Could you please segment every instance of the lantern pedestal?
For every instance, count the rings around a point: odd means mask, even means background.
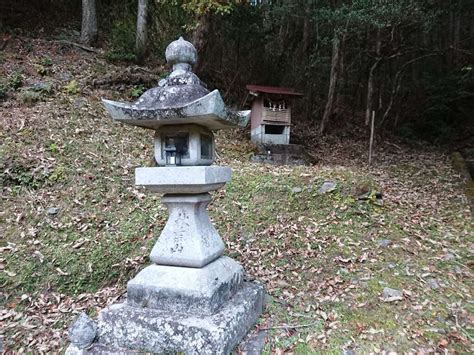
[[[264,299],[264,289],[262,285],[251,282],[243,282],[233,297],[223,304],[215,314],[205,316],[197,314],[184,314],[178,304],[173,311],[166,311],[149,308],[133,307],[126,303],[113,305],[101,311],[97,320],[98,340],[88,350],[82,350],[71,344],[65,354],[134,354],[138,352],[200,354],[212,355],[219,354],[229,354],[255,323],[262,311]]]
[[[169,213],[169,218],[158,240],[152,250],[150,256],[151,261],[156,264],[163,265],[170,265],[197,268],[203,267],[223,255],[224,249],[224,244],[209,218],[206,207],[210,203],[211,198],[208,192],[203,194],[195,194],[175,195],[167,194],[162,198],[162,202],[168,207]]]
[[[210,220],[206,209],[211,200],[209,192],[221,188],[231,177],[231,169],[227,167],[209,166],[136,168],[136,184],[148,190],[164,194],[162,201],[169,210],[168,220],[151,252],[150,258],[153,264],[146,267],[128,282],[125,302],[108,307],[100,312],[96,327],[98,332],[90,349],[81,350],[73,344],[67,350],[66,354],[128,353],[132,350],[144,350],[155,353],[170,353],[229,354],[251,328],[262,311],[265,293],[263,286],[257,283],[244,281],[244,272],[241,265],[227,256],[223,256],[224,244]]]

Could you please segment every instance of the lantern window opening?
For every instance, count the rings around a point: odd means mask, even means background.
[[[163,159],[165,158],[164,153],[166,150],[174,145],[176,149],[177,154],[179,154],[181,158],[190,158],[189,151],[189,133],[179,132],[180,133],[168,134],[163,134],[162,139],[163,145],[161,150]]]
[[[211,136],[207,134],[200,134],[200,153],[201,159],[212,159],[213,153],[213,140]]]

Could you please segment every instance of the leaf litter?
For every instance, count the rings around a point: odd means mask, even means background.
[[[462,192],[462,179],[451,167],[447,155],[428,147],[410,148],[398,143],[395,151],[392,144],[379,143],[373,167],[366,166],[366,142],[332,137],[312,138],[310,129],[294,130],[305,141],[317,163],[308,167],[256,165],[247,161],[255,149],[243,132],[221,132],[217,134],[218,164],[232,166],[233,181],[216,193],[209,208],[211,217],[226,244],[226,253],[243,264],[249,278],[264,283],[268,293],[266,309],[253,332],[268,331],[265,352],[281,354],[341,351],[348,348],[358,352],[472,352],[472,274],[473,226],[468,203]],[[126,100],[131,85],[119,72],[134,74],[134,70],[107,63],[99,57],[45,41],[29,39],[15,42],[5,51],[2,75],[21,70],[28,80],[40,80],[33,69],[39,56],[53,57],[50,78],[53,90],[33,105],[24,105],[15,91],[0,105],[0,153],[2,190],[0,280],[1,292],[0,327],[5,351],[13,353],[35,352],[42,353],[60,352],[67,344],[66,329],[82,310],[94,318],[102,308],[121,299],[127,281],[148,263],[148,252],[166,220],[166,210],[159,204],[159,198],[133,187],[133,171],[136,166],[148,166],[152,155],[151,135],[143,130],[112,124],[100,104],[100,97]],[[14,54],[22,51],[28,40],[33,48],[20,64]],[[399,290],[393,302],[384,302],[384,288]],[[332,182],[331,193],[321,194],[317,191],[328,181]],[[62,89],[73,80],[76,84],[74,92]],[[378,243],[382,240],[391,240],[383,247]],[[53,207],[57,213],[47,213]]]

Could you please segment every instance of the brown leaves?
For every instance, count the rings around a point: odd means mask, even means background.
[[[14,342],[23,344],[23,348],[19,348],[15,353],[24,353],[27,349],[30,353],[33,349],[37,352],[53,352],[58,351],[66,345],[66,334],[69,324],[78,313],[89,310],[96,312],[108,304],[115,302],[122,295],[122,291],[114,288],[106,288],[94,294],[81,294],[74,298],[58,293],[42,293],[36,296],[24,294],[15,302],[8,303],[7,308],[0,310],[0,320],[4,334],[4,350],[9,351]],[[22,311],[17,311],[18,307]]]
[[[309,352],[337,352],[346,340],[359,354],[385,349],[388,343],[395,349],[425,348],[433,351],[459,349],[465,353],[473,349],[466,334],[474,320],[468,313],[473,268],[467,254],[473,249],[471,227],[466,223],[471,217],[458,180],[442,153],[402,147],[395,152],[380,152],[374,165],[367,169],[365,142],[325,137],[316,141],[304,140],[310,153],[319,157],[321,165],[300,167],[254,164],[247,161],[254,149],[245,132],[217,132],[218,163],[233,166],[232,182],[214,194],[211,215],[227,246],[226,253],[239,260],[250,277],[264,283],[272,299],[262,319],[261,327],[274,328],[269,331],[269,353],[296,353],[300,349]],[[0,269],[6,306],[0,312],[6,352],[59,352],[65,344],[65,330],[76,314],[84,310],[94,314],[122,295],[115,287],[75,296],[57,291],[65,282],[80,282],[82,289],[91,289],[86,283],[97,273],[107,274],[110,268],[123,270],[123,274],[97,281],[95,287],[133,275],[148,262],[149,247],[164,224],[166,213],[158,198],[133,187],[133,167],[147,164],[152,154],[151,137],[138,129],[115,126],[104,116],[99,97],[123,97],[124,93],[88,87],[97,61],[70,51],[58,59],[57,72],[69,77],[57,87],[75,78],[82,90],[82,97],[72,98],[59,91],[50,101],[26,107],[13,99],[3,103],[0,109],[0,141],[8,158],[2,171],[10,184],[3,191],[0,233],[5,239],[0,246]],[[372,191],[383,191],[384,208],[357,200],[357,195]],[[380,297],[385,284],[403,292],[390,302],[384,302]],[[29,286],[35,291],[24,294],[23,265],[35,270],[27,277],[39,282]],[[337,181],[337,189],[330,194],[321,195],[316,192],[324,181]],[[32,40],[35,56],[46,49],[44,40]],[[6,53],[3,68],[18,64],[13,53]],[[430,278],[438,280],[441,287],[436,292],[425,286]],[[33,54],[22,57],[25,67],[32,66],[34,59]],[[107,65],[107,71],[119,73],[125,68]],[[19,191],[13,188],[17,183],[34,185]],[[55,216],[46,214],[49,207],[61,208]],[[390,246],[381,247],[379,240],[390,240]],[[110,264],[99,262],[112,256],[116,256]],[[62,260],[60,254],[67,251],[73,255]],[[105,254],[93,259],[96,249]]]

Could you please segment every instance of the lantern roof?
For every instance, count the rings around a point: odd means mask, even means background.
[[[218,90],[210,92],[205,85],[192,71],[192,66],[197,60],[197,51],[191,43],[181,38],[170,43],[165,51],[167,62],[173,66],[173,71],[164,79],[160,80],[157,87],[148,90],[133,103],[119,102],[103,99],[104,106],[115,121],[150,129],[157,129],[161,126],[174,124],[197,124],[212,129],[232,128],[238,125],[246,126],[250,115],[250,111],[233,112],[226,107]]]

